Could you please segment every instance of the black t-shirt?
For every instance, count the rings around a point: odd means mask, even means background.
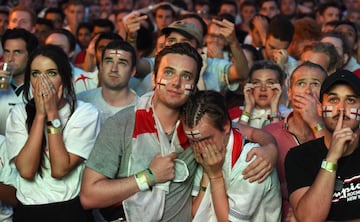
[[[338,191],[334,191],[330,212],[327,219],[330,220],[348,220],[358,218],[360,218],[360,152],[358,147],[351,155],[341,158],[338,162],[338,166],[336,178],[341,179],[338,181],[343,181],[343,187]],[[328,151],[324,143],[324,137],[302,144],[295,148],[289,150],[285,160],[285,167],[286,177],[289,195],[296,190],[303,187],[311,186],[315,179],[321,167],[321,162],[326,156]]]

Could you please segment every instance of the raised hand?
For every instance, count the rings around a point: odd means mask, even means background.
[[[254,85],[251,83],[246,83],[243,90],[244,96],[244,111],[251,113],[252,111],[255,106],[255,99],[253,93]]]
[[[274,83],[276,84],[272,84],[271,88],[274,92],[273,97],[271,101],[271,110],[277,111],[278,110],[278,106],[280,98],[282,93],[282,89],[280,84],[278,83]]]

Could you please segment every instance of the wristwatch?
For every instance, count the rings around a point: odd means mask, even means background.
[[[337,169],[337,164],[335,163],[328,162],[325,160],[323,160],[321,166],[322,169],[324,169],[329,172],[335,172]]]
[[[49,121],[47,122],[47,126],[51,126],[55,128],[61,128],[61,120],[58,118],[53,119],[55,120]]]

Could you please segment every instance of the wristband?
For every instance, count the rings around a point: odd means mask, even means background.
[[[49,127],[47,129],[47,133],[50,134],[58,134],[62,132],[62,128],[60,127],[61,128]]]
[[[155,178],[150,168],[147,168],[146,171],[150,179],[150,183],[151,185],[149,186],[154,186],[156,183]]]
[[[240,116],[240,121],[242,121],[248,123],[250,119],[251,115],[249,112],[245,111],[243,111],[241,117]]]
[[[337,164],[335,163],[328,162],[325,160],[323,160],[321,164],[321,168],[327,170],[325,171],[331,172],[331,173],[336,171],[337,169]]]
[[[323,130],[323,124],[321,123],[316,124],[313,128],[313,129],[318,132],[322,130]]]
[[[202,186],[201,184],[200,188],[200,192],[201,191],[205,192],[207,188],[206,186]]]
[[[135,175],[135,179],[138,186],[140,190],[141,191],[145,191],[149,189],[149,186],[147,182],[146,177],[144,173],[144,171],[142,171],[136,174]]]

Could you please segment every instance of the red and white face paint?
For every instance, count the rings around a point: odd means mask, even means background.
[[[187,136],[189,140],[194,140],[192,141],[196,140],[195,141],[200,139],[202,137],[200,132],[199,130],[195,130],[193,131],[185,131],[185,133]]]
[[[121,55],[121,50],[116,50],[112,49],[110,50],[109,51],[110,56],[111,55],[115,55],[120,57]]]
[[[323,106],[322,109],[322,115],[324,118],[328,117],[332,117],[333,115],[333,106]]]
[[[360,109],[354,108],[350,108],[350,113],[349,118],[352,119],[356,120],[360,120]]]
[[[194,88],[194,85],[190,84],[183,84],[181,88],[184,90],[184,94],[186,95],[190,95]],[[166,88],[168,83],[168,80],[164,79],[160,79],[160,80],[157,84],[159,89],[163,89],[162,90]]]

